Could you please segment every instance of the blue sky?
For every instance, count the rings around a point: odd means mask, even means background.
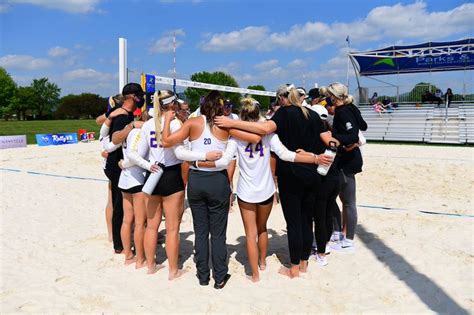
[[[187,79],[195,72],[221,70],[234,76],[242,87],[261,83],[268,90],[274,90],[280,83],[293,83],[310,88],[316,83],[323,85],[336,81],[346,82],[346,35],[351,37],[351,50],[375,49],[394,44],[409,44],[430,41],[454,40],[474,36],[474,3],[465,1],[355,1],[351,0],[331,1],[233,1],[86,0],[1,0],[0,5],[0,66],[5,67],[19,85],[28,85],[33,78],[47,77],[62,88],[62,94],[88,92],[107,96],[118,92],[118,37],[125,37],[128,41],[128,63],[131,81],[138,81],[140,72],[172,76],[173,61],[171,33],[175,32],[178,44],[177,53],[177,78]],[[465,80],[470,91],[474,90],[472,71],[462,72],[383,77],[382,80],[407,86],[420,81],[436,82],[444,89],[449,85],[459,90]],[[364,80],[363,85],[377,86],[383,84]],[[356,84],[351,72],[351,84],[353,88]]]

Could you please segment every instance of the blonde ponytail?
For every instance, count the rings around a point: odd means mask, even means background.
[[[354,99],[352,95],[349,95],[345,98],[344,103],[346,105],[350,104],[354,102]]]
[[[242,121],[260,121],[261,119],[260,110],[260,106],[259,102],[254,99],[250,97],[246,97],[240,100],[241,107],[240,112],[240,117]]]
[[[348,88],[343,84],[338,82],[334,82],[329,85],[327,89],[329,93],[335,97],[335,98],[340,100],[346,105],[351,104],[354,100],[353,96],[348,94]]]
[[[296,88],[292,87],[290,87],[288,93],[289,91],[288,99],[292,105],[294,105],[300,108],[301,108],[302,112],[306,119],[309,119],[309,113],[307,108],[301,105],[300,96],[300,95]]]
[[[326,96],[328,94],[328,90],[327,87],[323,86],[319,88],[319,94],[322,96]]]

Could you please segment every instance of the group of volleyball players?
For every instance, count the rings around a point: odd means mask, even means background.
[[[276,190],[275,175],[286,225],[291,265],[280,269],[281,274],[293,278],[306,271],[311,253],[314,234],[316,241],[316,258],[319,264],[325,265],[326,247],[333,233],[333,222],[341,222],[336,200],[341,186],[346,191],[340,195],[343,205],[343,225],[335,229],[346,237],[337,240],[337,245],[344,249],[352,245],[356,220],[354,175],[361,170],[362,160],[360,155],[358,134],[362,119],[344,85],[336,83],[321,91],[335,107],[334,123],[330,129],[311,106],[302,101],[302,91],[291,85],[282,85],[277,89],[276,109],[269,120],[262,117],[260,104],[254,98],[246,97],[241,100],[239,117],[229,118],[229,104],[219,91],[210,91],[200,102],[199,113],[188,119],[189,107],[170,90],[155,92],[152,109],[143,112],[142,122],[130,120],[130,111],[140,107],[144,94],[139,85],[132,83],[125,86],[120,99],[122,105],[120,109],[109,109],[101,130],[103,149],[108,152],[105,171],[111,182],[113,212],[112,233],[115,251],[124,254],[126,264],[135,263],[136,268],[147,267],[148,273],[153,274],[164,266],[157,265],[155,258],[158,230],[164,214],[166,233],[165,249],[168,260],[169,280],[179,277],[184,273],[178,267],[179,243],[179,229],[184,209],[185,187],[192,214],[195,238],[194,255],[199,285],[208,285],[211,277],[210,256],[212,260],[212,275],[215,289],[222,289],[229,279],[226,240],[227,222],[232,191],[228,169],[237,155],[239,170],[238,182],[235,190],[245,230],[248,261],[251,268],[250,280],[259,282],[259,272],[265,269],[268,244],[267,224]],[[151,173],[162,172],[159,182],[149,195],[141,191]],[[323,153],[332,141],[338,148],[337,159]],[[331,168],[325,177],[317,173],[318,165]],[[109,162],[120,169],[118,179],[116,173],[111,174]],[[272,173],[271,160],[276,158],[276,174]],[[134,226],[134,254],[131,243],[132,226]],[[122,216],[120,231],[116,222],[118,215]],[[118,202],[116,185],[122,194]],[[317,224],[313,233],[313,221]],[[340,185],[342,175],[344,185]]]

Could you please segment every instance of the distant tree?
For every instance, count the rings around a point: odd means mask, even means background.
[[[17,116],[17,120],[26,119],[27,112],[33,110],[36,105],[36,95],[32,87],[18,87],[16,95],[12,98],[11,105],[11,109]]]
[[[65,96],[60,99],[58,108],[56,110],[52,116],[56,119],[79,119],[80,115],[80,109],[78,105],[79,101],[78,100],[78,95],[77,95],[70,94]]]
[[[259,102],[262,108],[260,109],[264,110],[268,110],[270,103],[270,97],[268,96],[255,95],[251,95],[253,98]],[[265,87],[261,85],[254,85],[252,86],[248,86],[248,89],[263,91],[266,91]]]
[[[198,82],[227,86],[235,87],[239,87],[237,81],[231,76],[223,72],[218,71],[210,73],[205,71],[203,72],[194,73],[191,77],[191,81]],[[187,98],[188,98],[191,109],[194,110],[199,107],[199,102],[201,97],[207,95],[210,90],[193,88],[188,88],[184,91]],[[237,108],[239,105],[239,100],[241,95],[237,93],[221,92],[224,96],[225,99],[230,99],[234,104]]]
[[[53,83],[48,82],[48,78],[42,78],[38,79],[34,79],[31,86],[35,94],[35,105],[34,112],[38,115],[40,119],[45,117],[51,115],[52,111],[56,109],[56,108],[59,103],[59,98],[61,89],[57,85]]]
[[[7,120],[10,118],[13,113],[11,106],[11,101],[15,94],[17,89],[17,85],[11,77],[11,76],[4,68],[0,67],[0,115]]]
[[[54,117],[58,119],[73,119],[90,118],[94,118],[105,112],[107,105],[107,99],[104,98],[96,94],[86,93],[78,95],[72,95],[72,94],[62,97],[60,101],[57,109],[54,113]]]

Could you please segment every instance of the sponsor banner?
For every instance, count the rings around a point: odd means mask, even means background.
[[[78,143],[77,133],[62,133],[60,134],[36,134],[36,141],[39,146],[60,145]]]
[[[26,135],[15,135],[11,136],[0,136],[0,149],[14,148],[19,147],[26,147],[27,145]]]
[[[145,77],[146,82],[145,91],[147,93],[151,93],[152,95],[155,91],[155,76],[153,75],[148,75],[148,73]]]
[[[438,71],[470,70],[474,69],[474,38],[450,42],[432,42],[415,45],[403,46],[394,46],[366,52],[352,52],[348,55],[358,63],[360,75],[380,75],[402,73],[431,72]]]
[[[357,56],[354,57],[357,61],[359,65],[361,75],[378,75],[398,73],[404,73],[438,71],[444,71],[470,69],[474,69],[474,53],[464,53],[460,54],[447,54],[435,56],[396,57],[379,57]]]

